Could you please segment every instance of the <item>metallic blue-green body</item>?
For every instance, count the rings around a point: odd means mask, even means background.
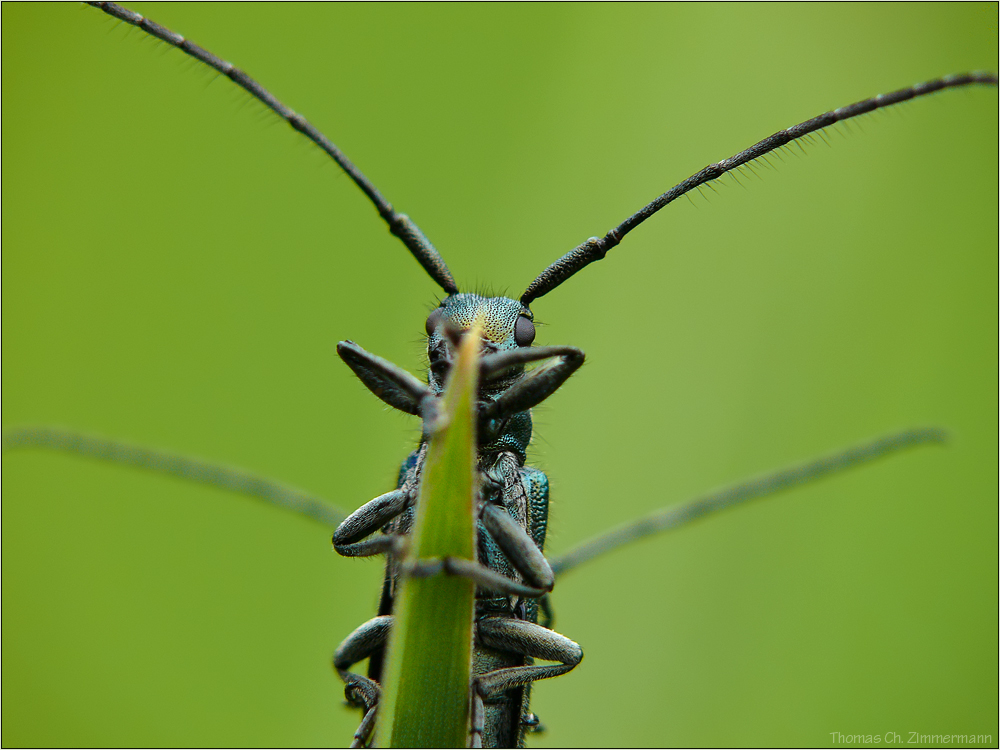
[[[542,471],[525,465],[526,453],[532,434],[531,412],[518,412],[497,426],[492,434],[480,435],[477,458],[481,492],[495,503],[499,502],[528,534],[539,549],[543,551],[547,527],[549,492],[548,478]],[[446,298],[438,309],[441,318],[458,328],[467,329],[477,323],[481,327],[484,353],[516,350],[514,330],[518,316],[531,316],[530,310],[515,300],[469,294],[454,294]],[[525,728],[533,721],[529,708],[530,684],[509,690],[485,704],[484,744],[497,747],[522,747]],[[500,616],[538,622],[538,600],[477,589],[475,617]],[[450,345],[441,328],[428,325],[429,386],[438,394],[442,393],[450,363]],[[477,556],[481,564],[515,581],[523,579],[479,520],[477,538]],[[487,648],[476,643],[473,659],[473,677],[500,669],[531,664],[529,657]],[[397,489],[417,488],[419,484],[425,452],[426,434],[420,446],[403,460],[398,476]],[[480,384],[480,402],[494,401],[523,375],[523,367],[517,367],[499,378]],[[397,582],[395,572],[387,569],[379,615],[390,615]],[[416,511],[411,506],[385,527],[385,533],[404,534],[409,533]],[[383,656],[379,654],[370,660],[369,677],[379,681]]]

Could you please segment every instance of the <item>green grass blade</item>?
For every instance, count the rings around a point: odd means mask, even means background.
[[[464,747],[467,743],[473,616],[475,585],[467,579],[440,574],[425,578],[408,578],[403,580],[394,611],[395,621],[389,647],[387,669],[379,721],[383,739],[391,747]],[[415,523],[407,559],[423,561],[448,557],[475,559],[473,512],[475,481],[475,402],[477,390],[479,336],[474,330],[464,337],[443,400],[443,408],[432,429],[432,437],[424,467]]]

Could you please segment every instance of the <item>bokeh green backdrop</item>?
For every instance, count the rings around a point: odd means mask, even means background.
[[[836,128],[823,140],[665,210],[599,263],[535,305],[540,342],[581,346],[589,363],[537,413],[533,462],[552,476],[551,553],[615,524],[719,486],[910,425],[942,425],[954,436],[947,448],[922,450],[637,545],[570,574],[555,589],[556,628],[583,645],[587,659],[570,675],[536,686],[534,707],[550,730],[531,745],[824,745],[840,734],[997,733],[997,91],[949,92]],[[351,183],[313,147],[244,94],[179,53],[84,6],[3,4],[3,425],[57,424],[249,468],[321,494],[348,511],[387,489],[417,434],[415,421],[385,410],[335,357],[334,343],[346,337],[416,372],[424,317],[437,292]],[[997,67],[997,5],[788,6],[613,6],[179,5],[136,8],[241,66],[328,133],[440,247],[462,287],[519,292],[549,262],[588,236],[602,233],[673,183],[779,129],[831,108],[946,73]],[[336,557],[325,529],[236,495],[63,455],[24,451],[3,456],[3,745],[346,745],[356,723],[328,660],[339,640],[375,611],[381,564]]]

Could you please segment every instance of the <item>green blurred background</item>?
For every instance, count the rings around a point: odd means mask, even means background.
[[[997,91],[982,89],[946,93],[833,129],[822,141],[666,209],[602,261],[534,305],[542,343],[579,345],[589,363],[537,413],[533,461],[552,477],[551,554],[627,519],[714,488],[907,426],[943,425],[952,440],[638,544],[572,573],[556,585],[556,628],[585,647],[586,659],[574,673],[536,686],[534,706],[549,730],[531,745],[824,745],[845,734],[997,733]],[[346,338],[418,372],[424,316],[437,291],[350,182],[312,146],[243,93],[178,52],[85,6],[3,4],[3,425],[55,424],[242,466],[318,493],[348,511],[388,489],[418,433],[415,421],[384,409],[336,358],[334,342]],[[588,236],[602,233],[675,182],[777,130],[836,106],[944,74],[998,66],[996,4],[799,6],[140,5],[135,8],[242,67],[326,132],[438,245],[463,288],[519,293],[545,265]],[[24,451],[3,456],[3,745],[346,745],[357,722],[328,663],[336,644],[376,609],[381,563],[337,558],[326,529],[232,494],[63,455]]]

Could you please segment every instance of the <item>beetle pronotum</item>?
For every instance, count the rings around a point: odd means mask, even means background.
[[[538,340],[580,344],[591,362],[538,421],[541,461],[554,481],[552,550],[676,499],[908,424],[940,423],[956,435],[949,449],[915,454],[630,550],[558,582],[557,621],[588,649],[585,667],[535,691],[537,712],[558,734],[537,744],[814,743],[884,718],[887,729],[985,722],[996,694],[987,667],[995,627],[992,381],[995,301],[996,102],[986,95],[957,92],[874,117],[764,174],[650,222],[611,257],[535,310],[548,323]],[[241,465],[313,490],[348,507],[383,490],[410,439],[395,418],[381,419],[333,354],[334,340],[349,336],[412,370],[420,359],[415,339],[432,293],[353,188],[286,128],[176,54],[118,30],[91,9],[5,7],[4,423],[56,423]],[[584,236],[601,232],[667,185],[783,126],[859,97],[996,60],[994,8],[817,9],[773,17],[749,10],[596,9],[450,10],[451,28],[426,9],[272,9],[164,9],[136,7],[244,67],[336,139],[396,203],[420,221],[461,278],[513,286]],[[335,709],[341,689],[327,663],[337,639],[373,611],[379,568],[332,560],[323,532],[225,494],[62,457],[22,454],[4,463],[6,741],[12,744],[318,744],[353,732],[354,714]],[[663,632],[662,652],[637,647],[651,627]],[[623,669],[642,690],[614,688]]]

